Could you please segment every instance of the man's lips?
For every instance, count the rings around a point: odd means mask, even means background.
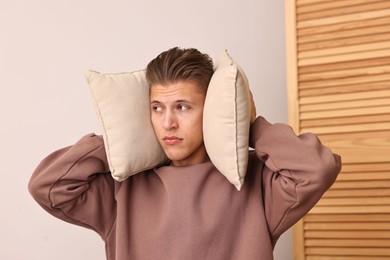
[[[172,145],[180,143],[183,139],[184,138],[180,138],[175,136],[166,136],[163,138],[163,142],[168,145]]]

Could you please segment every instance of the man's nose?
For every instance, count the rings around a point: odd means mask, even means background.
[[[165,130],[169,130],[177,128],[177,121],[175,115],[170,111],[166,111],[165,115],[164,116],[163,127]]]

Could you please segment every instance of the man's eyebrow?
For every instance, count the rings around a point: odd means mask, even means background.
[[[184,99],[177,99],[179,100],[175,100],[174,103],[193,103],[192,101]],[[160,103],[163,103],[157,100],[151,100],[150,103],[162,104]]]
[[[193,103],[189,100],[183,99],[178,99],[180,100],[176,100],[175,103]]]

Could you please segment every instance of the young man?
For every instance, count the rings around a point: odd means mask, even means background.
[[[309,134],[295,135],[289,126],[281,124],[272,125],[260,116],[251,125],[250,144],[255,150],[250,153],[247,174],[243,187],[238,191],[210,162],[203,142],[202,129],[203,107],[208,84],[213,73],[212,63],[209,57],[194,49],[173,48],[161,54],[147,66],[147,78],[151,85],[150,93],[151,119],[157,137],[170,161],[167,165],[137,174],[121,182],[114,181],[110,175],[102,137],[91,134],[84,137],[74,145],[57,151],[45,158],[36,169],[29,183],[30,192],[42,207],[54,216],[71,223],[95,230],[105,240],[107,259],[182,260],[273,259],[273,248],[279,236],[309,211],[334,181],[340,169],[340,158],[322,145],[316,136]]]

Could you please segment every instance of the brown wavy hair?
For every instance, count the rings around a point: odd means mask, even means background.
[[[159,84],[165,86],[169,84],[174,84],[183,81],[193,81],[199,84],[203,91],[206,92],[208,85],[213,74],[213,64],[212,60],[208,55],[201,52],[194,48],[182,49],[178,47],[174,47],[160,54],[147,65],[146,72],[146,77],[151,87],[152,85]]]

